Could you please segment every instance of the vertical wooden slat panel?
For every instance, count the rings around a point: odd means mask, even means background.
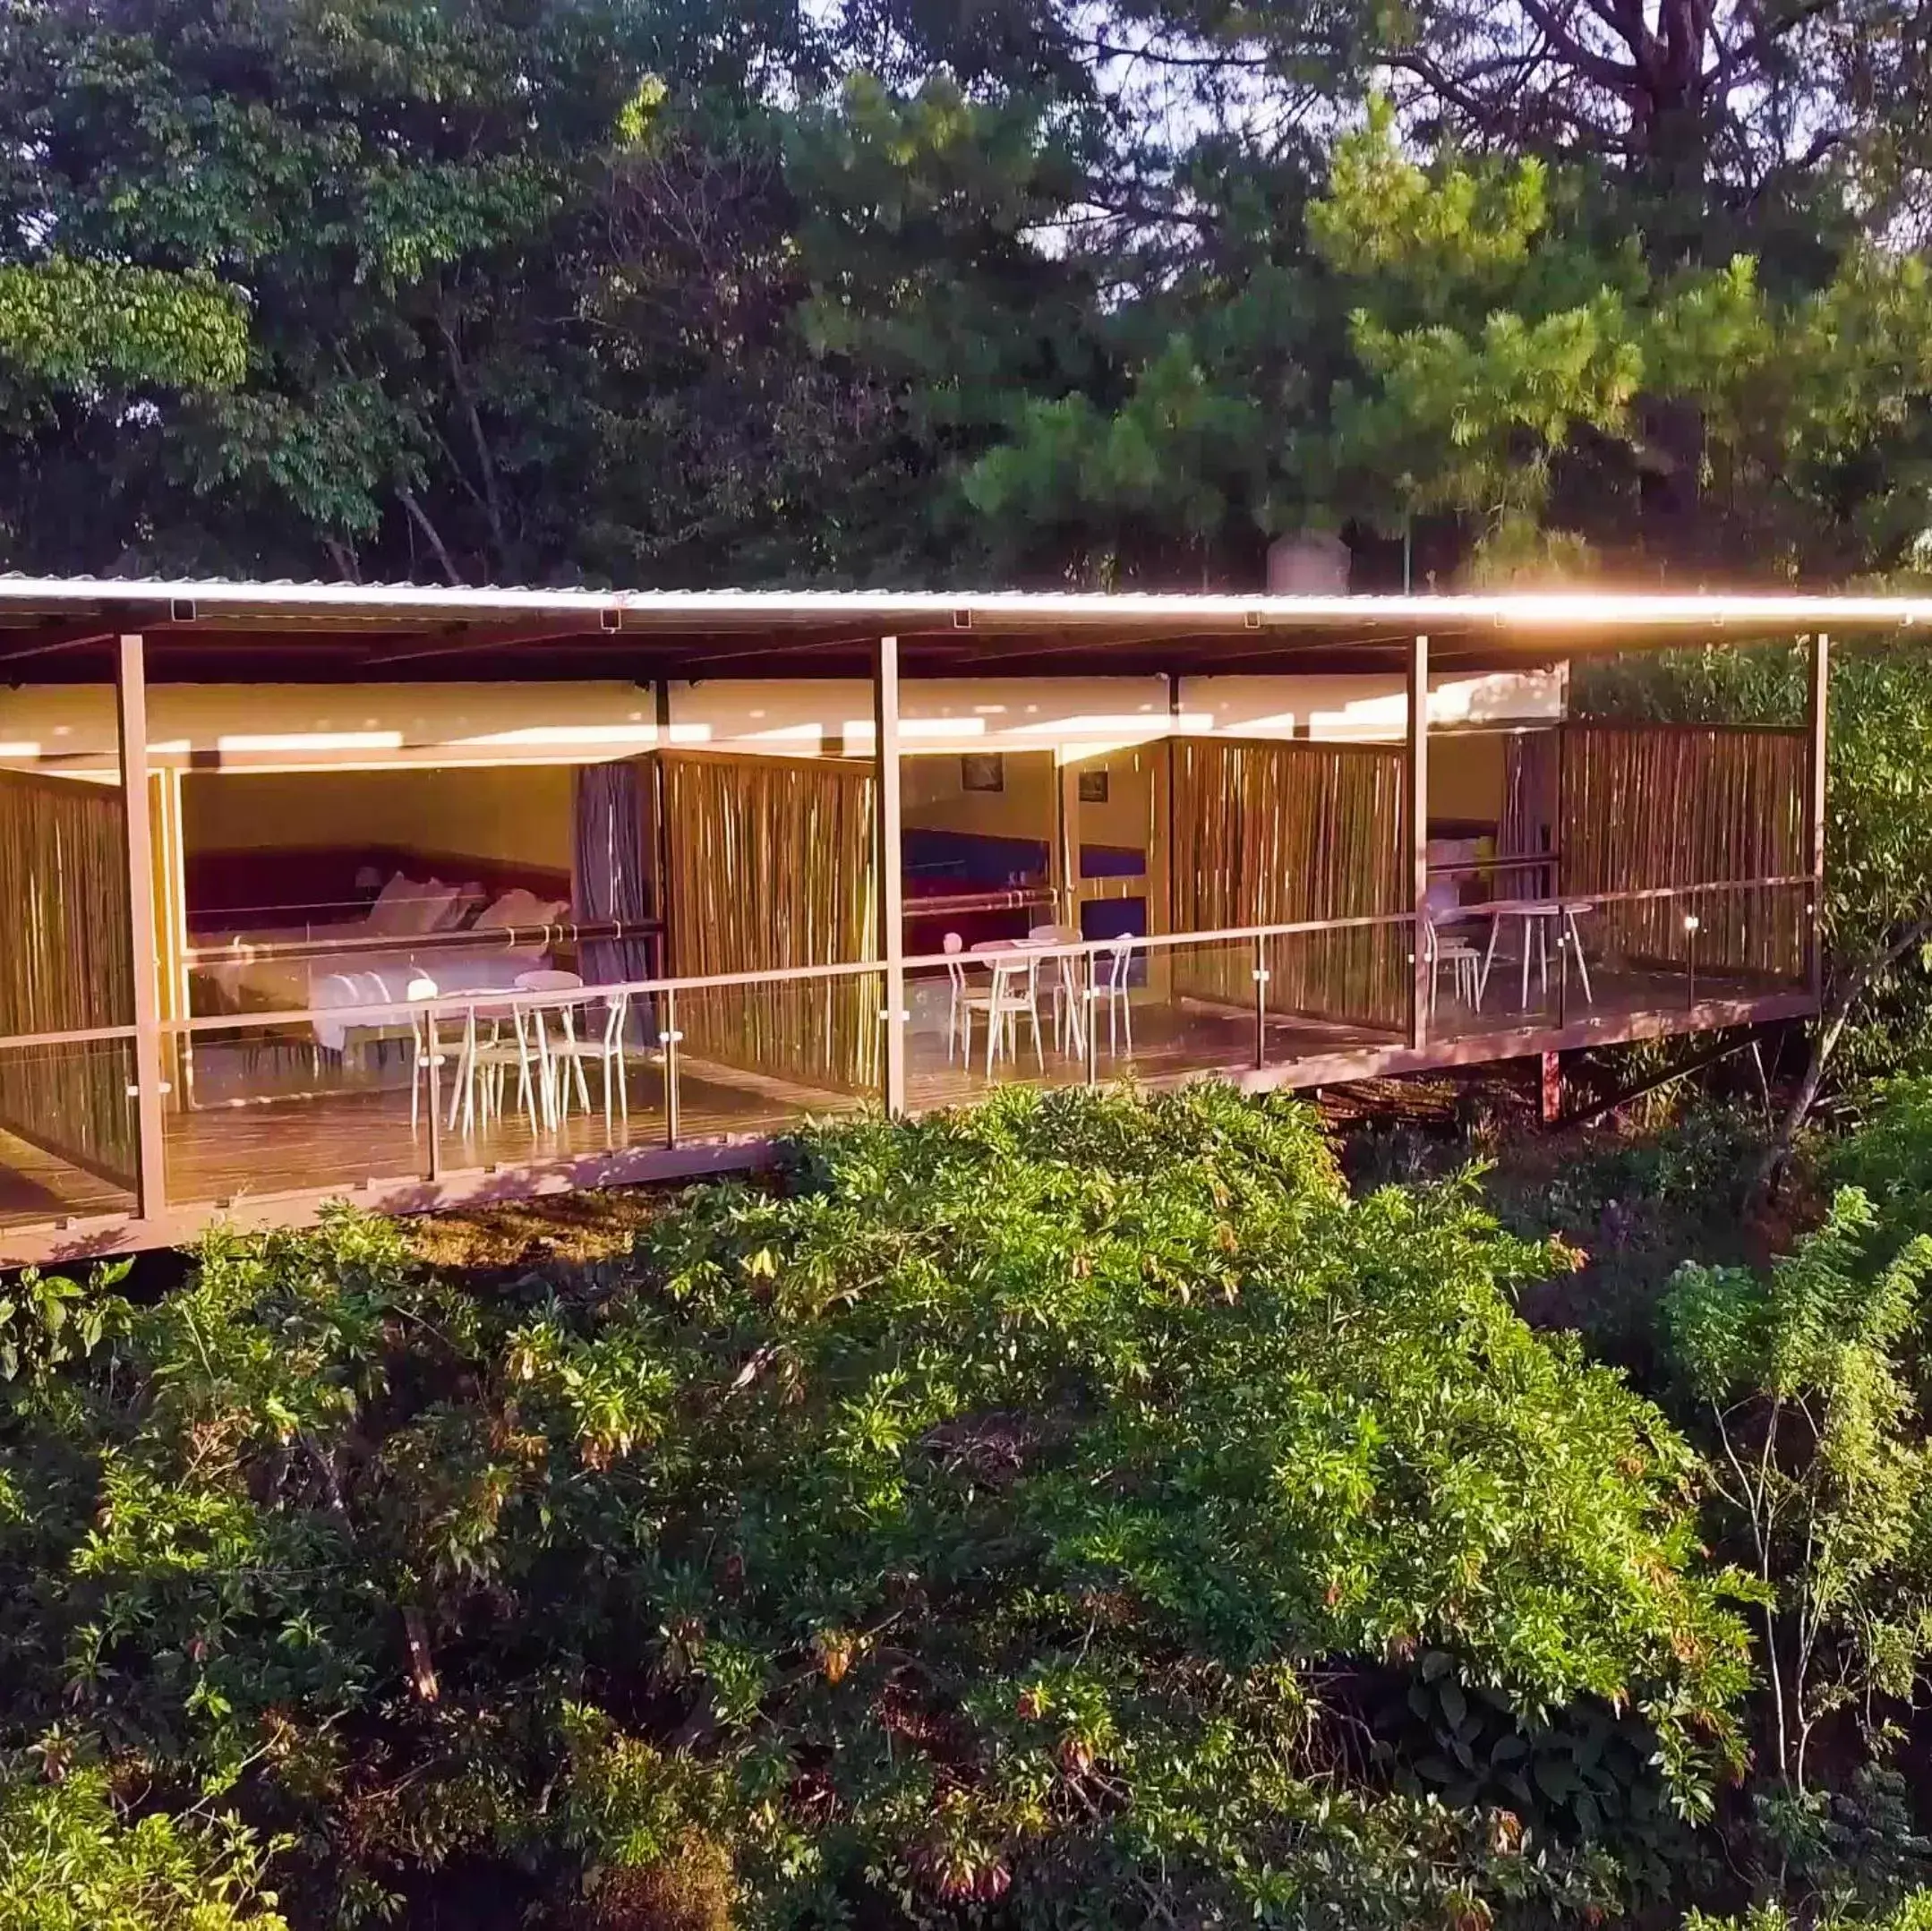
[[[1829,637],[1820,631],[1812,639],[1809,666],[1807,726],[1808,751],[1806,823],[1806,850],[1811,888],[1807,907],[1807,977],[1814,999],[1822,999],[1824,975],[1823,918],[1827,817],[1826,782],[1828,726]]]
[[[1572,896],[1801,875],[1810,869],[1806,843],[1808,740],[1806,732],[1755,729],[1578,723],[1564,725],[1560,832],[1564,892]],[[1694,953],[1699,970],[1758,972],[1794,980],[1807,970],[1805,931],[1798,893],[1787,887],[1603,905],[1594,915],[1593,945],[1637,962],[1679,967],[1692,956],[1685,913],[1698,915]]]
[[[871,763],[668,751],[661,754],[670,862],[666,905],[679,978],[879,959],[879,902],[874,859],[876,775]],[[770,1076],[851,1092],[877,1090],[883,1069],[878,979],[869,977],[782,982],[739,990],[694,990],[678,1001],[685,1053]]]
[[[132,1024],[133,995],[123,792],[115,785],[0,770],[0,902],[8,908],[9,928],[0,950],[0,1038]],[[134,1186],[138,1164],[134,1117],[126,1092],[134,1072],[130,1042],[114,1041],[62,1048],[0,1053],[0,1124],[38,1147],[121,1186]]]
[[[1173,876],[1179,932],[1400,912],[1408,909],[1404,822],[1406,790],[1404,747],[1187,738],[1175,739]],[[1269,1009],[1406,1032],[1409,1024],[1410,979],[1406,929],[1387,926],[1280,938],[1268,942]],[[1245,1004],[1252,995],[1251,947],[1180,947],[1174,958],[1174,988],[1184,995]]]

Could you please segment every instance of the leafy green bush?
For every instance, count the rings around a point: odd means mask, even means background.
[[[0,1761],[0,1923],[13,1931],[288,1931],[273,1892],[264,1888],[265,1849],[231,1816],[177,1818],[154,1812],[130,1819],[101,1765],[66,1764],[59,1739],[29,1757]]]
[[[1504,1235],[1465,1182],[1349,1198],[1307,1110],[1206,1086],[1158,1098],[1019,1093],[911,1128],[871,1122],[806,1138],[782,1188],[701,1187],[645,1229],[631,1263],[566,1294],[538,1278],[483,1296],[413,1264],[396,1228],[343,1215],[314,1233],[211,1241],[184,1286],[143,1308],[101,1285],[15,1296],[0,1424],[13,1483],[0,1517],[0,1743],[81,1725],[106,1754],[294,1839],[278,1888],[297,1923],[351,1920],[482,1868],[498,1918],[651,1925],[995,1922],[1018,1925],[1537,1923],[1616,1906],[1655,1841],[1655,1817],[1699,1818],[1740,1762],[1748,1636],[1696,1555],[1695,1458],[1654,1408],[1512,1312],[1516,1289],[1568,1261],[1560,1247]],[[1433,1774],[1454,1706],[1479,1707],[1490,1773],[1468,1791]],[[1380,1750],[1363,1746],[1364,1696],[1422,1685],[1432,1717]]]
[[[1685,1265],[1674,1281],[1663,1310],[1673,1360],[1703,1408],[1714,1448],[1710,1482],[1721,1510],[1760,1587],[1764,1669],[1772,1701],[1770,1743],[1779,1776],[1801,1790],[1812,1738],[1821,1722],[1841,1711],[1870,1713],[1874,1697],[1910,1698],[1932,1636],[1932,1553],[1923,1525],[1932,1518],[1932,1463],[1901,1355],[1918,1315],[1920,1282],[1932,1268],[1932,1237],[1919,1236],[1891,1253],[1871,1201],[1856,1188],[1837,1194],[1826,1220],[1765,1270]]]
[[[1919,1075],[1876,1081],[1864,1093],[1857,1128],[1831,1144],[1825,1154],[1825,1171],[1834,1183],[1859,1189],[1880,1206],[1885,1238],[1896,1243],[1932,1230],[1932,1077]]]

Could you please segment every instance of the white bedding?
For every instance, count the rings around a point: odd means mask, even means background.
[[[274,1011],[380,1006],[406,1000],[411,981],[429,978],[442,994],[509,990],[520,974],[548,965],[548,952],[541,946],[451,948],[424,948],[415,956],[392,949],[302,958],[239,958],[207,967],[232,1004]],[[339,1021],[320,1017],[313,1023],[317,1042],[327,1049],[341,1050],[349,1030],[404,1024],[407,1017],[406,1004],[398,1004],[392,1012]]]

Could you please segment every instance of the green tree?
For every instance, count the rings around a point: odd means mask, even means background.
[[[1436,511],[1462,517],[1500,560],[1543,547],[1573,568],[1580,543],[1625,568],[1690,562],[1785,577],[1898,567],[1928,525],[1925,398],[1932,387],[1932,289],[1918,260],[1862,246],[1849,251],[1825,285],[1791,297],[1768,293],[1753,256],[1661,274],[1647,263],[1636,234],[1605,244],[1591,217],[1587,181],[1534,158],[1443,158],[1426,170],[1403,153],[1386,107],[1337,146],[1328,193],[1311,211],[1312,239],[1355,291],[1349,334],[1363,376],[1338,390],[1334,411],[1339,466],[1356,479],[1355,504],[1385,520]],[[1664,556],[1633,549],[1627,532],[1644,529],[1644,508],[1685,459],[1656,425],[1674,409],[1694,415],[1705,515],[1695,540],[1676,532]]]

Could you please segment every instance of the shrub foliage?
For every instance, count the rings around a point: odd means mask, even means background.
[[[280,1910],[296,1925],[347,1923],[463,1898],[469,1922],[622,1925],[1480,1925],[1617,1909],[1741,1764],[1749,1639],[1727,1575],[1697,1559],[1697,1462],[1655,1407],[1513,1312],[1512,1292],[1571,1257],[1499,1231],[1468,1181],[1349,1198],[1306,1110],[1200,1087],[1159,1098],[1020,1094],[911,1128],[871,1122],[807,1138],[780,1185],[701,1187],[651,1223],[628,1262],[577,1280],[471,1283],[415,1264],[398,1228],[342,1214],[313,1234],[211,1240],[185,1286],[140,1306],[114,1281],[24,1280],[0,1310],[6,1483],[0,1494],[0,1742],[17,1750],[0,1829],[38,1829],[48,1787],[91,1793],[48,1827],[81,1837],[181,1820],[175,1856],[228,1855],[240,1898],[270,1839]]]

